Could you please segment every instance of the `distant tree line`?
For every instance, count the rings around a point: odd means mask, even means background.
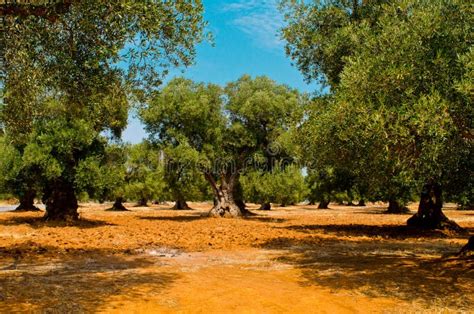
[[[162,87],[162,82],[170,67],[193,64],[195,45],[206,37],[201,3],[193,1],[162,2],[122,1],[118,3],[103,0],[73,2],[52,20],[41,16],[11,16],[6,21],[5,73],[0,118],[1,124],[0,189],[21,199],[20,209],[34,209],[33,199],[41,197],[46,205],[46,219],[77,219],[78,197],[114,202],[114,210],[125,210],[124,200],[133,200],[143,206],[151,202],[174,201],[176,209],[187,209],[189,201],[214,200],[210,216],[235,217],[249,214],[246,202],[259,203],[262,209],[271,209],[271,204],[290,205],[305,201],[327,208],[331,202],[362,205],[370,201],[388,202],[387,213],[404,213],[408,202],[420,201],[419,210],[408,222],[411,226],[423,228],[460,228],[442,213],[442,201],[451,201],[466,209],[473,208],[474,185],[473,166],[473,16],[470,2],[461,0],[411,1],[281,1],[280,6],[287,22],[281,33],[286,43],[286,52],[308,81],[318,81],[322,87],[320,92],[308,95],[264,77],[244,76],[223,86],[176,78]],[[121,143],[120,136],[132,107],[137,111],[149,135],[143,143],[132,145]]]

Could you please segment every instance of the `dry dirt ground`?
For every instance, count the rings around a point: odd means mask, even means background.
[[[208,313],[344,313],[471,312],[474,307],[474,260],[454,258],[448,254],[458,252],[469,235],[432,231],[421,232],[404,227],[408,215],[385,215],[383,204],[364,207],[332,206],[331,210],[319,210],[312,206],[277,208],[269,212],[252,210],[259,215],[244,219],[221,219],[204,217],[211,205],[193,203],[191,211],[171,211],[169,206],[134,207],[129,203],[130,212],[104,212],[109,205],[86,204],[80,207],[81,219],[75,226],[41,221],[42,213],[0,213],[0,312],[61,312],[145,313],[149,312]],[[444,212],[472,234],[474,230],[474,212],[446,208]]]

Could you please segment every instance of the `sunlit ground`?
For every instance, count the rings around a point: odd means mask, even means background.
[[[190,312],[213,313],[238,312],[262,313],[313,312],[399,312],[468,311],[474,309],[474,260],[451,257],[466,243],[467,234],[456,234],[433,231],[422,232],[405,228],[405,222],[410,215],[384,215],[384,204],[363,207],[333,206],[328,210],[319,210],[314,206],[277,207],[268,212],[252,210],[259,215],[246,219],[224,219],[208,218],[204,215],[212,205],[191,203],[192,211],[171,211],[171,205],[154,205],[147,208],[127,204],[130,212],[107,212],[103,210],[112,205],[85,204],[80,209],[82,221],[75,225],[46,223],[41,220],[42,213],[0,213],[0,312],[20,311],[75,312],[91,311],[110,312]],[[458,211],[448,205],[444,213],[470,232],[474,232],[474,211]],[[409,208],[416,210],[416,203]]]

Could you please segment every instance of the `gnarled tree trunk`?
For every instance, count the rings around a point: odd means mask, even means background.
[[[218,187],[217,183],[211,174],[207,173],[205,175],[207,181],[210,183],[215,195],[217,201],[213,208],[209,211],[209,216],[214,217],[240,217],[244,215],[244,214],[240,208],[236,203],[234,197],[234,186],[236,178],[236,174],[228,175],[221,175],[221,183]]]
[[[271,203],[267,202],[266,203],[262,203],[259,209],[260,210],[271,210]]]
[[[324,200],[320,201],[320,202],[318,206],[318,209],[328,209],[328,206],[330,202],[329,200]]]
[[[77,210],[78,208],[78,202],[76,197],[74,188],[72,183],[67,182],[64,180],[58,180],[46,189],[43,199],[45,200],[46,209],[45,220],[72,221],[76,220],[80,217]]]
[[[122,197],[117,197],[112,207],[112,208],[108,209],[111,211],[128,211],[128,209],[123,205],[123,201],[124,201]]]
[[[442,211],[443,202],[442,197],[442,191],[441,186],[437,183],[428,183],[423,188],[421,194],[418,212],[407,221],[408,226],[425,229],[448,229],[456,231],[460,231],[463,230],[458,224],[446,217]]]
[[[410,211],[407,207],[402,205],[396,200],[389,200],[389,205],[387,210],[386,213],[391,214],[405,214],[410,212]]]
[[[14,210],[17,211],[23,211],[21,212],[30,211],[40,211],[39,207],[34,206],[34,200],[36,196],[36,191],[32,190],[27,190],[20,198],[20,205]]]
[[[174,210],[189,210],[190,208],[185,200],[183,199],[178,198],[176,201],[174,206],[173,207]]]
[[[364,199],[360,199],[357,205],[357,206],[364,207],[366,206],[365,200]]]

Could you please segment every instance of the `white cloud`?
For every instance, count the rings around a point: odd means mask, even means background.
[[[277,8],[277,4],[276,0],[246,0],[240,0],[228,4],[223,7],[223,11],[226,12],[232,13],[231,24],[243,32],[260,47],[271,50],[277,50],[281,51],[283,44],[279,37],[279,30],[283,25],[283,18]]]
[[[241,1],[229,3],[224,5],[223,7],[223,11],[234,11],[249,10],[253,9],[257,6],[259,2],[263,2],[261,1],[249,0],[247,1]]]

